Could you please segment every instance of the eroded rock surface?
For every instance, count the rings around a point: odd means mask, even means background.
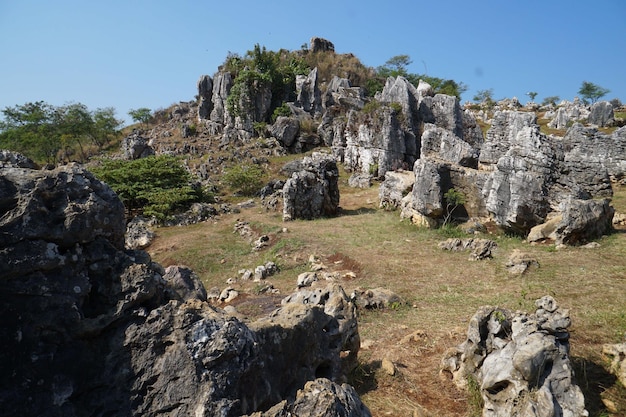
[[[0,402],[4,415],[9,416],[204,416],[237,416],[267,411],[276,405],[287,410],[312,410],[310,415],[370,416],[352,388],[339,385],[343,378],[341,357],[347,345],[354,357],[359,348],[356,318],[345,319],[351,303],[346,297],[322,305],[289,304],[258,323],[248,325],[208,305],[206,291],[193,272],[181,266],[164,269],[141,250],[124,250],[124,207],[111,189],[78,166],[72,165],[45,172],[12,166],[0,168],[0,278],[0,335],[6,340],[0,353]],[[326,390],[323,404],[315,394],[320,390]]]
[[[534,314],[515,312],[502,308],[486,306],[480,308],[470,321],[466,340],[455,349],[450,350],[442,360],[442,371],[451,373],[456,384],[462,387],[467,386],[467,377],[473,378],[477,382],[484,404],[483,417],[534,416],[587,416],[582,392],[575,381],[569,354],[569,327],[571,323],[568,309],[560,309],[553,297],[545,296],[535,302],[537,309]]]

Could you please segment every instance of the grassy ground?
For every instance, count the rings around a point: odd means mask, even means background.
[[[156,240],[148,250],[162,265],[185,264],[195,270],[207,287],[226,287],[226,279],[235,278],[242,267],[251,269],[270,260],[278,263],[281,272],[268,280],[285,296],[295,289],[297,274],[307,270],[309,255],[316,255],[333,270],[353,270],[357,277],[341,283],[345,289],[385,287],[398,293],[406,303],[388,310],[362,312],[359,324],[363,347],[360,353],[360,366],[351,377],[351,381],[374,415],[410,416],[418,409],[435,416],[464,416],[476,414],[467,393],[459,390],[445,377],[439,374],[439,364],[445,350],[463,341],[469,320],[479,306],[488,304],[533,312],[535,299],[547,294],[554,296],[561,306],[570,309],[573,322],[571,329],[571,353],[591,416],[609,415],[601,400],[612,400],[619,410],[617,415],[626,415],[626,391],[607,371],[607,360],[601,356],[602,344],[622,342],[626,331],[626,234],[623,229],[599,240],[600,248],[568,248],[557,251],[551,246],[531,246],[520,239],[503,236],[490,236],[499,244],[492,260],[470,261],[467,253],[452,253],[438,249],[437,243],[445,238],[440,232],[420,229],[400,220],[398,213],[378,210],[378,186],[363,190],[347,188],[344,173],[341,179],[341,215],[331,218],[283,223],[281,212],[266,212],[260,205],[198,225],[158,229]],[[256,283],[236,283],[235,287],[248,294],[235,302],[239,311],[251,318],[269,311],[280,298],[267,296],[257,298],[253,296],[259,289]],[[533,255],[541,266],[520,277],[509,275],[504,266],[509,254],[516,248]],[[248,221],[256,233],[270,235],[270,246],[258,252],[252,252],[250,242],[232,231],[237,219]],[[614,203],[618,211],[626,213],[626,188],[618,189]],[[399,371],[394,377],[386,374],[379,368],[384,357],[394,362]]]

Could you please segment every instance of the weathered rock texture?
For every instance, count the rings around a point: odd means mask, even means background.
[[[435,224],[450,215],[461,218],[490,218],[500,228],[526,236],[532,228],[567,212],[567,216],[551,238],[558,242],[577,244],[593,239],[611,230],[608,220],[613,216],[607,203],[591,203],[594,198],[610,197],[612,193],[611,178],[621,178],[624,174],[624,131],[618,130],[610,136],[600,134],[596,130],[575,123],[561,140],[541,134],[534,113],[507,111],[496,112],[484,143],[463,141],[451,133],[460,126],[449,120],[438,122],[445,128],[424,124],[425,130],[421,137],[421,157],[414,163],[415,183],[410,196],[403,204],[403,217],[422,218],[420,223]],[[445,195],[451,188],[463,194],[465,202],[452,213]],[[544,239],[536,230],[533,240]],[[586,217],[578,219],[571,216],[584,213]],[[586,201],[576,204],[572,201]]]
[[[311,157],[304,157],[299,171],[293,173],[283,186],[283,220],[312,219],[327,215],[334,215],[337,211],[340,198],[338,184],[339,173],[335,159],[331,156],[318,153],[314,153]]]
[[[470,321],[466,341],[448,353],[442,360],[443,370],[451,373],[455,382],[462,387],[467,387],[468,376],[477,383],[484,402],[483,417],[536,416],[587,416],[582,392],[575,382],[569,355],[569,334],[567,330],[571,323],[568,310],[559,308],[555,300],[548,295],[536,301],[537,311],[533,314],[517,313],[501,308],[485,306],[480,308]]]
[[[286,410],[328,410],[326,415],[369,416],[353,390],[326,380],[330,378],[340,383],[343,349],[347,345],[354,356],[359,344],[341,342],[349,337],[358,341],[356,322],[351,320],[349,329],[341,326],[350,307],[348,298],[337,299],[335,306],[342,304],[346,308],[298,304],[286,306],[265,320],[249,326],[208,306],[206,291],[193,273],[184,267],[161,268],[143,251],[124,251],[124,208],[114,192],[78,166],[66,166],[48,172],[4,166],[0,169],[0,311],[3,348],[0,352],[0,403],[4,416],[237,416],[265,411],[278,404]],[[314,393],[323,391],[326,402],[319,402]],[[304,387],[308,380],[312,384],[320,389]]]

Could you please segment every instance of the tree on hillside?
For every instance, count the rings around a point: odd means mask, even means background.
[[[100,109],[92,112],[82,103],[73,103],[62,106],[53,106],[42,101],[5,108],[2,112],[4,116],[4,121],[0,122],[0,147],[22,153],[37,162],[53,165],[63,161],[76,160],[83,162],[89,157],[90,150],[88,144],[92,143],[100,149],[112,138],[117,135],[122,122],[115,118],[115,112],[114,108]]]
[[[408,73],[408,66],[413,62],[408,55],[398,55],[389,59],[381,66],[376,69],[376,77],[369,80],[366,84],[367,92],[369,96],[374,96],[376,92],[382,91],[386,78],[401,76],[405,78],[412,84],[417,87],[419,84],[420,79],[430,84],[435,93],[439,93],[454,96],[460,99],[462,94],[467,90],[467,86],[462,83],[458,83],[452,80],[429,76],[425,74]]]
[[[559,96],[548,96],[542,101],[542,105],[545,106],[549,105],[554,106],[556,106],[556,103],[561,100]]]
[[[490,107],[494,104],[493,93],[493,89],[487,89],[483,90],[478,90],[476,94],[474,95],[473,100],[477,102],[485,105],[489,107]]]
[[[586,104],[589,100],[592,103],[594,103],[600,98],[604,96],[610,92],[610,90],[599,86],[591,82],[583,81],[582,85],[578,92],[582,97]]]
[[[152,118],[152,113],[149,108],[141,107],[143,108],[133,109],[129,110],[128,113],[135,122],[143,124],[147,128],[149,123]]]
[[[535,102],[534,101],[538,93],[533,91],[529,92],[525,94],[528,95],[531,101],[531,102]]]

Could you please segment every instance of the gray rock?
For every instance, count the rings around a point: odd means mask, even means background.
[[[386,209],[393,210],[400,207],[402,199],[412,191],[415,180],[415,175],[410,171],[398,170],[400,171],[389,171],[385,173],[385,179],[381,184],[379,190],[379,206]]]
[[[133,160],[149,156],[156,154],[154,150],[150,145],[148,139],[142,136],[138,133],[134,132],[122,140],[121,147],[122,155],[123,159],[128,160]]]
[[[177,265],[167,267],[164,272],[163,278],[167,284],[167,288],[166,292],[168,298],[184,302],[191,300],[207,301],[207,292],[199,278],[192,270],[186,267]]]
[[[293,145],[298,134],[300,129],[300,124],[297,118],[292,117],[279,116],[273,125],[271,125],[270,130],[271,135],[277,139],[283,146],[288,148]]]
[[[613,107],[611,103],[607,101],[601,101],[594,103],[591,107],[590,112],[587,120],[589,124],[595,125],[599,127],[603,127],[612,126],[614,122],[614,114]]]
[[[212,97],[213,93],[213,81],[211,77],[207,75],[202,75],[198,81],[197,85],[198,93],[199,98],[200,102],[198,106],[198,119],[202,120],[210,117],[211,112],[213,109]]]
[[[578,245],[586,243],[608,233],[613,230],[613,224],[612,222],[615,209],[609,205],[610,200],[606,199],[600,200],[585,200],[570,199],[563,201],[561,209],[562,217],[561,221],[557,226],[555,232],[557,245],[563,244]]]
[[[312,219],[327,215],[333,215],[337,213],[339,202],[339,193],[338,182],[339,172],[334,158],[328,155],[315,153],[310,157],[305,157],[302,161],[302,170],[294,173],[285,183],[283,190],[283,220]]]
[[[125,244],[125,248],[133,250],[146,248],[151,244],[155,237],[155,233],[150,229],[150,225],[147,219],[140,217],[135,217],[126,225]]]
[[[470,321],[466,340],[455,349],[448,352],[442,361],[442,369],[451,373],[455,382],[462,387],[466,386],[469,375],[477,381],[484,404],[483,416],[495,417],[516,415],[533,416],[556,415],[557,409],[560,415],[580,416],[587,415],[582,392],[575,382],[569,355],[569,335],[567,329],[571,323],[568,310],[560,309],[552,297],[546,296],[536,302],[537,309],[534,315],[486,306],[480,308]]]
[[[518,134],[524,127],[530,127],[536,125],[536,118],[535,113],[507,111],[499,111],[494,114],[491,126],[487,132],[485,141],[481,149],[479,160],[480,168],[488,170],[493,170],[501,157],[503,157],[515,141]]]
[[[493,257],[492,256],[492,251],[497,247],[497,243],[493,240],[478,238],[469,238],[465,239],[451,238],[437,244],[440,249],[452,251],[471,251],[470,260],[481,260]]]
[[[267,411],[253,414],[249,417],[282,417],[287,416],[310,417],[368,417],[372,415],[367,408],[360,400],[354,388],[347,384],[338,384],[324,378],[319,378],[315,380],[307,382],[304,387],[297,392],[294,402],[285,401],[273,407]]]
[[[519,249],[514,249],[514,250],[509,257],[505,265],[510,274],[521,275],[525,273],[529,268],[533,267],[538,268],[539,266],[539,262],[529,254],[521,252]]]
[[[27,157],[19,153],[7,150],[0,150],[0,168],[8,168],[12,167],[17,168],[38,169],[37,165],[31,160]]]
[[[211,134],[218,134],[222,133],[225,125],[227,116],[226,107],[226,103],[228,95],[233,84],[233,81],[230,72],[217,72],[213,78],[213,86],[211,100],[213,107],[210,113],[210,118],[213,128]]]
[[[307,76],[296,76],[296,88],[297,98],[295,104],[300,107],[306,112],[315,117],[321,116],[322,112],[322,103],[321,92],[318,83],[318,71],[316,66]]]
[[[610,369],[613,374],[615,374],[623,386],[626,386],[626,342],[622,343],[616,344],[607,344],[603,345],[602,352],[611,362]]]
[[[370,188],[372,184],[372,175],[359,173],[354,173],[349,177],[348,181],[348,185],[353,188]]]
[[[336,382],[343,378],[343,356],[354,362],[359,345],[354,305],[338,290],[321,305],[294,304],[283,308],[250,327],[210,307],[205,300],[209,298],[197,277],[185,267],[161,268],[143,251],[124,251],[124,208],[114,192],[76,164],[45,172],[13,167],[0,169],[3,215],[0,221],[0,274],[3,280],[0,307],[3,323],[0,334],[6,340],[0,353],[0,369],[5,377],[0,380],[0,398],[5,416],[83,416],[204,415],[237,416],[266,410],[288,398],[291,404],[299,388],[321,376]],[[320,386],[328,386],[328,404],[344,404],[367,416],[352,390],[323,381]],[[211,290],[211,300],[219,296],[219,290]],[[308,407],[316,407],[307,400],[300,401]]]
[[[334,44],[330,41],[323,38],[317,37],[312,37],[310,40],[310,52],[316,53],[317,52],[334,52],[335,50]]]
[[[462,140],[449,130],[430,124],[425,124],[423,133],[421,137],[421,154],[420,158],[433,158],[459,165],[467,167],[477,167],[478,157],[479,152],[469,144]]]

